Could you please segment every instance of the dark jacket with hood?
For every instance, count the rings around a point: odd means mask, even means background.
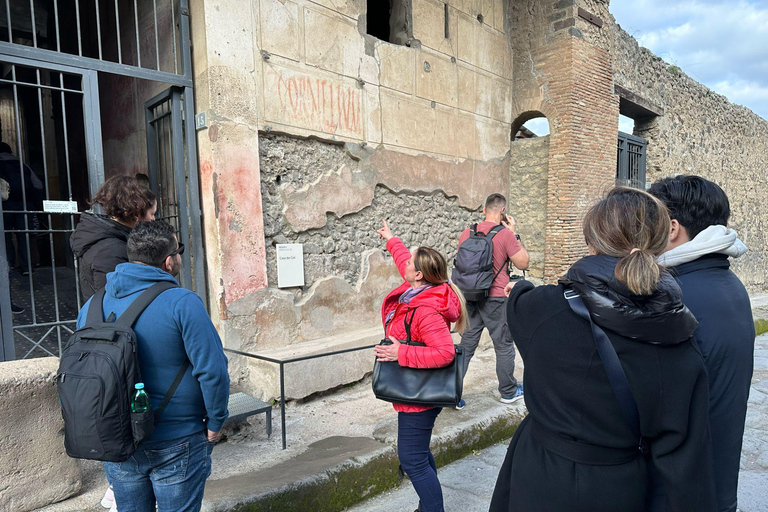
[[[127,249],[127,241],[131,228],[105,217],[83,213],[75,230],[70,239],[70,245],[75,255],[79,260],[79,274],[80,290],[84,301],[88,300],[95,292],[106,285],[106,274],[113,271],[118,264],[128,262]]]
[[[695,337],[701,349],[708,371],[710,395],[710,406],[709,415],[713,441],[713,451],[718,507],[719,512],[734,512],[737,507],[737,494],[741,452],[753,367],[755,332],[749,295],[740,280],[730,269],[728,254],[709,254],[670,269],[677,279],[683,292],[683,300],[699,321],[699,326],[695,333]]]
[[[708,385],[703,359],[691,336],[698,323],[682,303],[680,290],[671,275],[664,273],[653,296],[635,296],[613,276],[617,259],[605,256],[589,256],[576,263],[568,272],[566,284],[536,287],[525,281],[516,284],[507,303],[508,324],[525,364],[525,399],[529,414],[515,433],[499,475],[490,511],[645,512],[648,500],[662,485],[666,490],[666,512],[711,512],[715,510],[709,428],[707,418]],[[603,328],[617,352],[638,405],[642,433],[651,451],[648,459],[639,453],[638,443],[624,419],[596,349],[589,322],[573,313],[564,296],[567,284],[579,292],[595,323]],[[656,484],[649,482],[652,470],[659,478]]]

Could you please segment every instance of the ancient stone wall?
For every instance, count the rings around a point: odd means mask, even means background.
[[[547,216],[547,204],[548,166],[550,145],[548,136],[519,140],[512,143],[510,155],[510,192],[508,198],[508,212],[516,219],[516,230],[529,254],[530,259],[529,276],[543,279],[546,240],[545,235]]]
[[[730,198],[732,215],[729,225],[737,230],[750,251],[745,256],[733,261],[733,269],[752,291],[765,290],[768,277],[768,186],[768,122],[744,107],[732,104],[725,98],[687,76],[678,68],[668,64],[638,44],[634,38],[616,25],[613,52],[614,61],[613,72],[615,84],[664,109],[662,116],[635,121],[635,134],[647,139],[647,180],[651,182],[657,179],[678,174],[698,174],[721,185]]]
[[[479,211],[460,206],[456,197],[449,197],[442,191],[408,191],[396,193],[382,185],[376,185],[371,202],[354,212],[343,214],[334,211],[324,212],[324,226],[300,231],[294,231],[284,215],[286,190],[300,188],[320,179],[322,174],[330,174],[345,166],[356,170],[363,165],[348,155],[342,146],[310,140],[300,140],[282,136],[260,137],[261,178],[267,252],[268,282],[270,286],[277,286],[275,243],[303,243],[306,290],[321,278],[337,275],[353,285],[360,275],[362,256],[368,250],[382,250],[385,245],[376,233],[385,218],[395,234],[409,246],[425,245],[437,249],[451,261],[455,255],[458,236],[465,227],[479,218]]]

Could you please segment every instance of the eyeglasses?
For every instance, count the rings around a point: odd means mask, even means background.
[[[167,257],[172,256],[178,255],[182,255],[184,253],[185,247],[183,243],[179,242],[178,244],[178,248],[169,254],[168,255]]]

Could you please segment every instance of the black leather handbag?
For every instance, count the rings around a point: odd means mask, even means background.
[[[372,384],[373,391],[376,398],[389,402],[412,405],[438,407],[455,407],[461,399],[463,388],[464,349],[457,345],[455,349],[455,357],[447,367],[430,369],[414,368],[401,366],[397,361],[387,362],[375,361],[374,366]],[[410,328],[416,308],[414,308],[409,322],[406,312],[405,326],[407,337],[403,344],[418,346],[427,346],[423,343],[412,341]],[[382,345],[393,344],[389,338],[385,338],[379,343]]]

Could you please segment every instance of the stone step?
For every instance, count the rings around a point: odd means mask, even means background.
[[[374,358],[372,349],[368,349],[322,357],[284,364],[286,399],[302,399],[315,393],[328,390],[360,380],[373,369]],[[382,339],[383,333],[381,326],[377,326],[323,338],[296,343],[282,348],[255,352],[258,355],[279,360],[286,360],[376,344]],[[250,394],[267,402],[280,397],[279,364],[248,358],[249,376],[246,385]],[[242,357],[234,354],[227,354],[229,358]]]

